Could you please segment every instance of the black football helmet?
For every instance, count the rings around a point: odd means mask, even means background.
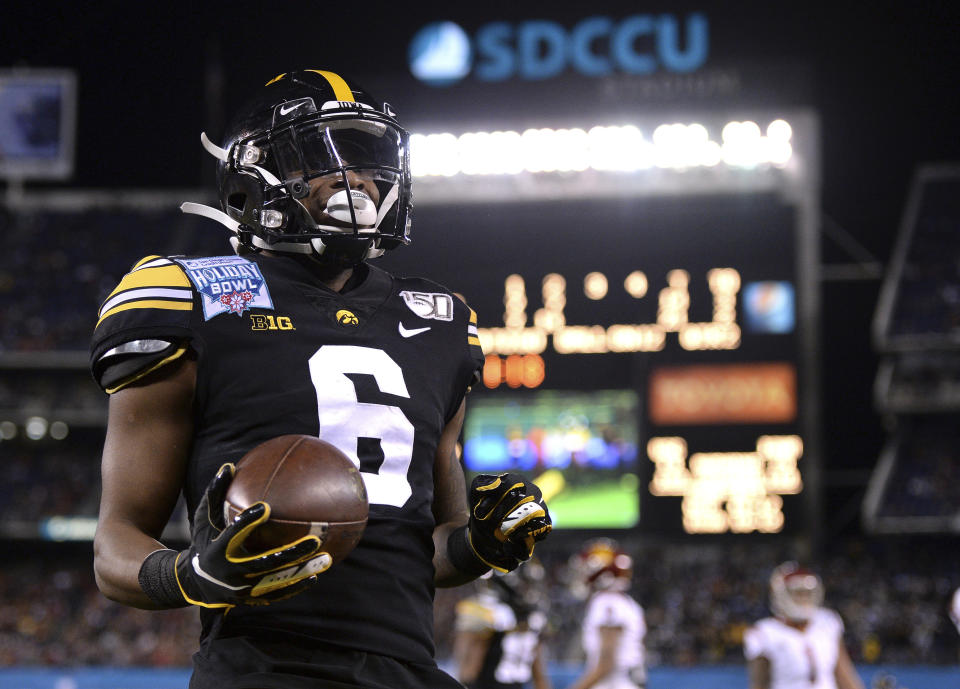
[[[388,103],[377,104],[366,92],[336,73],[322,70],[304,70],[281,74],[268,82],[229,126],[222,149],[201,135],[204,148],[219,160],[217,180],[222,213],[196,204],[185,204],[183,210],[213,217],[236,232],[235,250],[238,244],[250,249],[313,255],[323,261],[349,266],[409,242],[412,208],[408,134],[398,123]]]

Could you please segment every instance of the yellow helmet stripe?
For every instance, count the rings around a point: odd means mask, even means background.
[[[278,81],[283,78],[286,74],[287,73],[281,73],[281,74],[275,77],[266,83],[265,86],[268,86]]]
[[[316,70],[305,70],[316,73],[322,76],[327,80],[334,91],[335,96],[338,101],[355,102],[352,92],[344,79],[339,75],[330,71]]]

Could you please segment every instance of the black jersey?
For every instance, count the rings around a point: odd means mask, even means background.
[[[159,338],[173,343],[157,366],[191,347],[198,357],[194,442],[183,489],[191,515],[211,477],[224,462],[234,462],[260,442],[284,434],[312,434],[333,443],[360,466],[370,501],[369,520],[361,542],[348,557],[320,576],[318,583],[299,596],[264,607],[238,607],[226,614],[203,609],[203,635],[289,635],[419,662],[432,662],[433,532],[433,461],[440,436],[483,363],[473,311],[444,287],[424,279],[396,277],[369,265],[357,267],[364,280],[342,295],[324,286],[297,257],[149,257],[137,264],[103,305],[91,347],[95,376],[102,377],[102,357],[124,343]]]
[[[461,600],[457,606],[456,630],[482,634],[488,638],[482,663],[475,679],[467,684],[468,689],[524,689],[533,677],[533,669],[539,653],[539,648],[546,623],[546,616],[540,611],[530,611],[525,605],[521,608],[512,606],[495,596],[483,593],[474,597]]]

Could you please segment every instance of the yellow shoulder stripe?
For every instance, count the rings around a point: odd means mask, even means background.
[[[477,346],[481,346],[479,338],[475,336],[468,336],[468,344]]]
[[[118,391],[158,369],[166,364],[179,358],[188,350],[185,344],[167,357],[138,373],[110,388],[106,388],[107,394],[112,394]]]
[[[163,257],[157,255],[150,255],[145,257],[139,261],[133,266],[132,271],[144,264],[150,261],[158,259]]]
[[[470,309],[470,313],[469,322],[472,324],[477,324],[477,317],[476,312],[472,309]]]
[[[117,293],[131,289],[149,287],[190,287],[190,282],[183,270],[177,265],[165,265],[151,268],[146,268],[126,274],[119,284],[108,296],[104,303]]]
[[[352,92],[344,79],[339,75],[332,72],[320,70],[305,70],[319,74],[325,78],[333,89],[336,99],[340,101],[351,102],[355,102]]]
[[[137,300],[123,303],[109,310],[98,320],[97,327],[108,317],[117,313],[131,309],[147,308],[188,311],[192,310],[193,306],[193,302],[181,301],[153,300]]]
[[[492,624],[494,620],[494,613],[490,608],[472,599],[463,599],[455,605],[455,611],[458,615],[467,616],[486,623]]]

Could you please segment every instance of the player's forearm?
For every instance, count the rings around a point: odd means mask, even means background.
[[[608,670],[607,670],[597,666],[590,671],[578,679],[569,689],[589,689],[602,679],[608,674]]]
[[[143,592],[139,582],[139,572],[144,559],[153,552],[166,546],[143,533],[131,524],[100,520],[94,542],[94,569],[97,585],[103,595],[112,600],[129,606],[146,609],[156,609],[160,607]]]
[[[841,648],[838,657],[838,661],[835,670],[835,678],[838,689],[864,689],[864,686],[849,655],[841,643]]]
[[[758,657],[749,661],[748,666],[749,689],[769,689],[772,675],[769,661],[764,657]]]
[[[532,667],[532,676],[534,689],[553,689],[546,669],[546,665],[541,648],[538,652]]]

